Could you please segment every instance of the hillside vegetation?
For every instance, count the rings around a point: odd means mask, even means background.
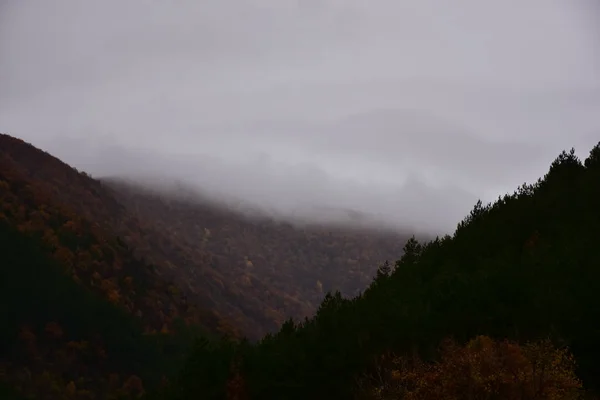
[[[552,164],[547,174],[535,184],[526,184],[489,205],[477,204],[452,235],[421,243],[413,239],[407,241],[402,257],[393,265],[383,265],[367,291],[353,298],[343,298],[339,292],[328,294],[314,317],[303,321],[287,321],[276,334],[268,335],[256,345],[245,342],[216,344],[200,341],[179,378],[162,397],[174,399],[216,398],[285,399],[350,399],[362,393],[366,398],[447,399],[546,399],[575,398],[580,395],[574,370],[588,389],[597,389],[600,375],[600,266],[597,255],[600,242],[600,148],[598,144],[583,163],[572,152],[563,152]],[[457,344],[440,353],[439,345],[450,340]],[[571,361],[571,353],[576,361],[576,368]],[[471,339],[476,341],[462,348]]]
[[[0,148],[0,376],[0,382],[24,395],[47,399],[63,399],[67,392],[78,398],[106,398],[110,395],[134,396],[168,378],[180,365],[195,336],[216,334],[234,337],[240,333],[212,311],[189,304],[175,283],[159,275],[156,267],[136,258],[125,244],[104,227],[90,221],[75,212],[52,191],[51,181],[46,185],[38,185],[11,156],[3,138]],[[61,172],[71,171],[47,155],[45,167]],[[80,175],[75,172],[70,178],[76,178]],[[83,183],[90,179],[83,176]]]
[[[479,201],[453,234],[423,243],[410,237],[398,251],[398,262],[365,266],[387,257],[398,237],[342,229],[300,228],[270,220],[250,220],[223,210],[114,181],[99,182],[19,140],[2,135],[0,143],[0,394],[9,399],[146,399],[150,400],[235,399],[577,399],[597,393],[600,374],[600,267],[597,256],[600,240],[600,143],[582,163],[573,151],[561,153],[538,183],[524,185],[486,206]],[[282,317],[294,316],[257,341],[243,340],[269,330]],[[370,276],[364,291],[352,294]],[[314,316],[303,317],[315,306]]]
[[[393,232],[318,225],[299,226],[265,217],[244,216],[206,202],[196,193],[189,189],[184,192],[154,190],[120,180],[102,180],[104,184],[112,189],[117,200],[143,224],[145,235],[137,238],[125,237],[133,245],[140,256],[162,265],[168,265],[193,292],[202,291],[208,297],[206,305],[213,307],[229,318],[249,336],[257,339],[269,332],[275,332],[288,317],[301,319],[314,313],[327,291],[338,290],[345,295],[355,295],[369,284],[380,262],[397,258],[408,235]]]
[[[39,210],[52,204],[68,211],[65,221],[72,215],[94,230],[103,232],[120,246],[126,246],[134,257],[156,267],[153,279],[176,284],[176,289],[170,289],[177,299],[184,297],[189,305],[196,305],[212,314],[209,329],[224,333],[258,339],[268,332],[275,332],[288,316],[300,319],[313,314],[327,291],[340,290],[347,295],[353,295],[368,285],[379,263],[397,258],[408,235],[374,230],[358,230],[325,226],[297,227],[267,218],[249,219],[233,211],[215,206],[185,187],[186,196],[183,200],[182,191],[170,192],[152,190],[121,179],[97,180],[75,170],[61,161],[21,140],[0,134],[0,160],[5,182],[8,186],[4,188],[16,208],[25,200],[23,219],[37,218],[37,228],[44,229],[47,222],[39,217]]]
[[[167,377],[182,364],[184,353],[189,350],[193,337],[200,334],[200,330],[192,331],[181,320],[172,322],[171,329],[176,329],[178,334],[164,333],[144,334],[144,320],[134,318],[121,308],[83,287],[63,272],[64,266],[48,256],[48,248],[39,240],[15,230],[4,221],[0,221],[0,242],[2,246],[2,262],[0,268],[0,362],[3,371],[2,380],[23,395],[46,399],[81,398],[108,398],[119,395],[124,398],[135,397]]]
[[[64,273],[89,290],[105,298],[110,302],[141,318],[146,324],[144,329],[149,332],[168,331],[175,318],[184,318],[188,323],[205,324],[209,330],[234,335],[238,333],[212,310],[196,307],[181,295],[183,290],[154,266],[138,258],[123,240],[112,231],[106,221],[98,222],[81,213],[67,201],[63,187],[76,187],[82,194],[78,199],[79,204],[88,204],[87,212],[91,214],[93,210],[112,209],[118,217],[128,218],[123,209],[110,194],[102,190],[99,183],[72,169],[58,160],[14,138],[3,136],[0,141],[0,219],[24,234],[42,243],[47,254],[59,263]],[[25,164],[17,160],[28,160]]]
[[[194,337],[213,338],[261,337],[262,332],[278,330],[277,321],[291,315],[298,317],[312,313],[323,296],[324,288],[339,287],[351,292],[367,282],[365,276],[376,268],[376,260],[366,265],[370,258],[385,258],[377,243],[386,243],[387,254],[393,254],[401,242],[396,235],[317,227],[304,229],[268,220],[249,220],[234,213],[197,202],[180,202],[170,193],[157,194],[139,187],[95,180],[23,141],[6,135],[0,135],[0,232],[2,308],[2,351],[0,357],[0,394],[14,396],[14,392],[43,399],[133,397],[167,381],[181,364]],[[194,228],[203,233],[213,229],[210,246],[206,249]],[[324,255],[328,254],[313,271],[309,261]],[[345,275],[345,265],[352,265],[356,273]],[[329,271],[326,263],[333,258],[337,259]],[[250,232],[262,232],[261,242]]]

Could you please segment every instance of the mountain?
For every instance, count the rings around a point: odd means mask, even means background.
[[[488,205],[478,202],[452,235],[421,242],[405,233],[332,225],[288,223],[242,203],[222,204],[185,185],[156,185],[120,179],[96,180],[19,139],[2,134],[0,140],[0,394],[3,398],[184,400],[201,398],[216,399],[436,399],[440,398],[575,399],[598,392],[600,348],[598,242],[600,235],[600,143],[583,163],[573,151],[560,153],[544,177]],[[373,218],[348,209],[319,210],[358,220]],[[395,263],[380,262],[399,257]]]
[[[180,364],[184,353],[197,335],[224,334],[235,336],[240,333],[211,309],[205,309],[188,302],[181,289],[155,266],[137,258],[118,236],[114,235],[106,223],[98,223],[69,206],[68,196],[79,190],[81,204],[111,211],[116,216],[126,217],[121,206],[96,182],[45,153],[12,137],[0,136],[0,382],[7,383],[23,395],[49,399],[60,398],[69,393],[71,397],[84,398],[92,392],[106,398],[131,392],[139,393],[168,377]]]
[[[251,213],[244,203],[225,207],[211,203],[189,188],[171,189],[143,187],[126,180],[101,180],[105,186],[111,188],[118,201],[139,220],[143,222],[145,236],[137,239],[130,237],[123,231],[124,239],[139,251],[140,256],[169,268],[192,293],[205,293],[204,305],[216,309],[253,339],[275,330],[289,317],[300,319],[312,315],[327,291],[338,290],[347,295],[354,295],[366,287],[374,275],[379,264],[401,252],[402,244],[409,234],[401,234],[386,230],[359,229],[338,225],[300,225],[273,218],[267,214]],[[140,241],[150,245],[145,247],[135,244]]]
[[[116,220],[131,227],[131,232],[139,232],[141,223],[128,214],[126,210],[101,183],[90,178],[87,174],[79,172],[46,153],[18,139],[3,134],[0,138],[0,187],[3,204],[3,217],[12,225],[17,227],[19,231],[40,236],[44,242],[51,246],[52,254],[75,278],[102,288],[93,290],[105,292],[112,302],[123,306],[133,312],[144,309],[141,304],[152,302],[140,299],[138,304],[130,304],[128,297],[119,295],[118,290],[112,295],[109,283],[99,284],[94,280],[109,279],[113,281],[112,286],[118,286],[117,281],[135,273],[144,282],[153,281],[160,293],[156,295],[166,309],[181,310],[181,295],[172,295],[182,289],[167,289],[171,282],[169,276],[157,270],[156,266],[140,267],[147,264],[135,256],[135,252],[112,230]],[[219,317],[212,311],[202,311],[205,318],[215,324]],[[161,329],[161,324],[148,329]],[[77,278],[80,271],[84,278]],[[101,276],[94,275],[97,271]]]
[[[135,258],[156,266],[156,275],[161,279],[174,282],[188,303],[217,314],[211,324],[224,325],[218,330],[255,339],[276,329],[288,317],[303,318],[314,313],[325,292],[338,289],[349,296],[365,288],[375,273],[377,266],[385,260],[395,258],[408,234],[400,234],[389,231],[362,230],[328,226],[298,226],[265,216],[253,218],[230,202],[228,208],[190,187],[168,183],[142,182],[114,179],[94,180],[86,174],[78,172],[59,160],[22,141],[5,135],[0,139],[0,147],[6,167],[46,197],[37,200],[38,206],[48,200],[66,208],[92,226],[118,238],[129,250]],[[19,201],[24,196],[17,194]]]
[[[525,184],[491,204],[477,203],[452,234],[423,243],[411,237],[405,244],[402,256],[395,264],[382,266],[367,290],[355,297],[344,297],[338,292],[328,293],[313,318],[302,321],[287,320],[277,333],[266,336],[259,342],[198,343],[178,378],[166,391],[155,394],[157,398],[184,400],[197,398],[260,399],[437,399],[441,398],[562,399],[595,398],[592,391],[600,389],[600,318],[600,270],[598,259],[600,222],[600,142],[583,162],[572,151],[561,153],[551,165],[546,175],[533,184]]]

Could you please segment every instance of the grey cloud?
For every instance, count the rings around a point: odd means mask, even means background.
[[[175,177],[230,197],[243,197],[290,214],[307,213],[307,209],[349,208],[380,215],[394,223],[449,231],[479,196],[487,200],[541,175],[560,150],[574,146],[585,153],[600,137],[600,55],[597,49],[599,7],[591,0],[511,0],[497,1],[459,0],[452,2],[437,0],[270,0],[146,1],[6,0],[0,3],[0,130],[24,138],[59,155],[72,164],[95,175],[157,175]]]
[[[196,189],[209,199],[224,199],[231,204],[242,203],[245,208],[255,209],[270,216],[290,217],[308,222],[347,222],[347,209],[365,216],[367,225],[379,224],[385,227],[399,229],[413,229],[420,232],[444,232],[451,231],[477,200],[476,196],[456,186],[446,185],[439,187],[428,185],[418,176],[410,174],[393,185],[374,182],[358,182],[352,179],[340,179],[311,163],[287,164],[265,155],[261,158],[226,162],[209,154],[166,156],[154,151],[132,150],[120,147],[92,144],[80,139],[65,139],[46,144],[52,152],[86,171],[92,171],[95,177],[123,177],[152,186],[174,187],[174,182],[180,182],[189,188]],[[79,153],[73,154],[68,147],[78,147]]]

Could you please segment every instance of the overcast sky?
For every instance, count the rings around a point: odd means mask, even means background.
[[[574,146],[583,158],[600,138],[600,8],[594,0],[154,0],[0,0],[0,131],[28,140],[93,175],[158,175],[176,177],[208,189],[289,211],[312,206],[337,206],[380,214],[394,224],[451,231],[479,197],[487,201],[543,174],[560,150]]]

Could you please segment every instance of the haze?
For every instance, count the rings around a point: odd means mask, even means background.
[[[25,139],[95,176],[155,177],[177,179],[220,196],[239,198],[284,213],[319,218],[311,209],[345,208],[373,214],[394,225],[450,233],[479,197],[488,202],[524,182],[538,179],[561,150],[575,146],[582,158],[600,138],[600,65],[598,20],[600,11],[593,0],[362,0],[249,0],[159,1],[3,0],[0,4],[0,131]]]

